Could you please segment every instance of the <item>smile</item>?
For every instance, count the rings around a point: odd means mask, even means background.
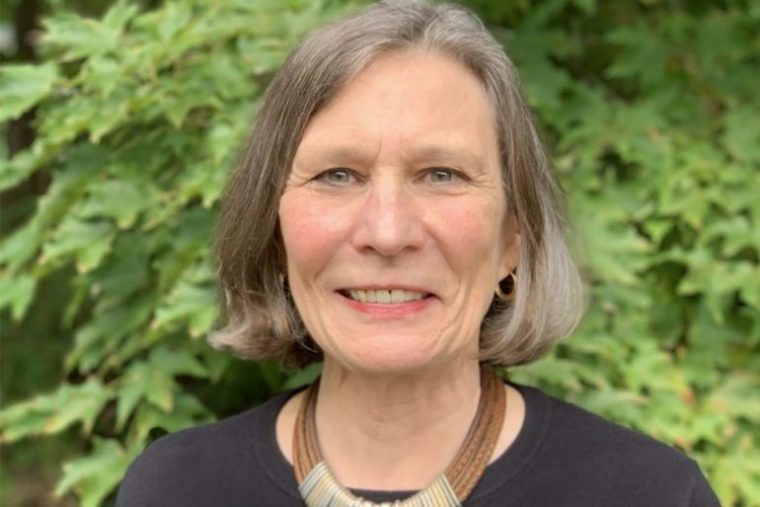
[[[366,290],[358,289],[352,289],[350,290],[341,291],[344,295],[355,301],[364,303],[387,304],[395,304],[404,303],[422,300],[431,294],[422,292],[399,289],[370,289]]]

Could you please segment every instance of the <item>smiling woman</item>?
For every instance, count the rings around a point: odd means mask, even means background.
[[[443,170],[462,185],[447,185],[448,193],[471,189],[498,184],[507,222],[522,229],[515,246],[521,259],[507,283],[516,285],[514,301],[507,305],[495,300],[480,323],[480,358],[507,366],[533,361],[576,326],[581,312],[580,281],[563,239],[565,220],[561,194],[550,170],[511,62],[476,17],[460,7],[404,1],[383,3],[350,18],[329,25],[308,36],[290,56],[270,86],[254,130],[228,189],[217,246],[220,260],[220,279],[227,295],[228,326],[214,336],[213,341],[249,358],[280,357],[297,366],[323,358],[287,287],[278,281],[287,270],[279,222],[280,199],[287,186],[305,184],[307,179],[334,184],[373,183],[368,172],[378,156],[387,156],[382,143],[391,142],[407,173],[416,170],[416,182],[430,181]],[[396,62],[384,83],[374,82],[373,97],[361,97],[351,83],[377,80],[377,69]],[[414,67],[424,57],[434,58],[442,67],[435,76],[425,76]],[[336,125],[320,119],[337,109],[336,96],[345,98]],[[461,119],[469,122],[461,132],[450,128]],[[387,139],[389,133],[404,134],[403,138]],[[470,114],[469,107],[474,104],[479,108]]]
[[[279,206],[280,228],[287,258],[288,279],[295,304],[311,336],[324,353],[328,373],[334,361],[351,369],[380,372],[420,371],[452,362],[477,362],[480,325],[492,301],[496,282],[509,274],[518,265],[519,235],[514,222],[508,220],[502,182],[498,142],[487,95],[477,78],[448,57],[418,50],[409,50],[378,57],[351,80],[330,103],[311,119],[299,144]],[[352,150],[332,149],[350,138]]]
[[[564,242],[561,199],[507,57],[476,18],[460,7],[407,1],[384,2],[313,33],[290,56],[269,89],[251,139],[230,183],[218,241],[221,283],[226,293],[228,324],[213,340],[249,358],[277,357],[299,365],[323,359],[323,375],[307,389],[284,394],[262,406],[225,421],[166,437],[153,444],[130,468],[119,495],[119,505],[375,505],[475,506],[506,505],[653,505],[710,506],[718,504],[696,465],[678,452],[527,387],[500,382],[489,365],[509,366],[534,360],[578,323],[581,301],[578,277]]]

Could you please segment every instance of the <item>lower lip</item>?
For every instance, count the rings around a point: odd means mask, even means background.
[[[335,293],[348,305],[354,309],[363,313],[388,317],[398,317],[420,312],[427,308],[435,298],[431,296],[422,299],[400,303],[390,303],[386,304],[362,302],[349,298],[338,292]]]

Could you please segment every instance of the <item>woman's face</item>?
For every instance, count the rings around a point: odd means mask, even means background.
[[[498,282],[516,265],[519,240],[514,224],[506,219],[497,137],[487,95],[476,77],[448,57],[414,51],[381,56],[349,82],[331,103],[312,118],[299,145],[279,208],[280,225],[287,256],[287,274],[293,297],[308,330],[329,361],[336,361],[348,369],[369,372],[409,372],[462,359],[477,358],[479,329]]]

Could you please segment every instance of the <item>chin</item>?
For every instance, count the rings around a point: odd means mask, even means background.
[[[403,347],[398,347],[398,337],[393,345],[365,347],[360,350],[348,351],[339,358],[333,358],[338,363],[342,363],[352,371],[374,374],[412,374],[424,371],[443,362],[443,358],[429,350],[423,350],[419,348]]]

